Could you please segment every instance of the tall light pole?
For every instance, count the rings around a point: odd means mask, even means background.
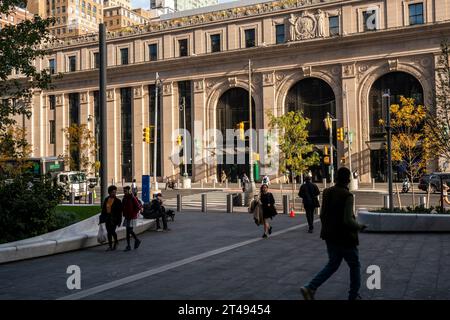
[[[385,129],[387,133],[387,154],[388,178],[389,200],[389,209],[392,213],[393,207],[393,196],[392,173],[392,158],[391,135],[391,125],[390,108],[391,102],[390,89],[386,89],[382,96],[386,103],[385,110],[387,110],[386,122]]]
[[[253,126],[252,121],[252,66],[251,59],[249,59],[248,68],[249,88],[248,93],[249,91],[249,152],[250,174],[250,188],[249,192],[252,193],[254,192],[256,188],[254,179],[253,160],[253,149],[252,136],[253,138],[252,131]]]
[[[100,131],[100,139],[101,143],[100,150],[100,172],[101,200],[105,199],[108,195],[107,188],[108,190],[108,184],[107,143],[107,123],[106,119],[107,115],[106,92],[107,80],[107,64],[106,41],[106,31],[104,23],[99,23],[99,52],[100,56],[99,77],[99,85],[100,123],[101,130]]]
[[[157,175],[157,153],[158,123],[158,109],[159,87],[160,81],[159,77],[159,73],[157,71],[156,75],[155,88],[155,121],[154,128],[155,132],[154,132],[153,161],[153,166],[154,186],[154,190],[157,191],[158,190]]]
[[[180,110],[183,111],[183,127],[184,131],[183,136],[183,156],[184,168],[184,172],[183,176],[186,177],[188,176],[187,169],[187,155],[186,140],[187,135],[186,122],[186,111],[185,113],[186,105],[186,101],[184,95],[182,98],[182,102],[180,106]]]

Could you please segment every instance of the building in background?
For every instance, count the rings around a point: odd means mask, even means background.
[[[181,11],[199,8],[213,5],[218,4],[218,0],[150,0],[150,9],[166,9],[164,13],[168,13],[176,11]]]
[[[329,177],[329,167],[324,158],[330,144],[329,133],[323,124],[326,113],[332,114],[337,119],[333,134],[336,138],[336,128],[349,128],[353,135],[351,150],[352,169],[358,171],[361,183],[386,182],[386,162],[385,133],[378,121],[387,115],[386,101],[381,98],[386,89],[390,90],[392,103],[398,103],[400,96],[411,97],[424,106],[433,105],[442,39],[450,38],[450,7],[447,0],[392,0],[375,2],[371,0],[321,0],[292,2],[288,0],[261,3],[256,0],[244,0],[188,11],[176,12],[165,18],[125,32],[112,32],[107,35],[108,74],[106,100],[108,110],[107,133],[108,180],[131,182],[153,172],[153,145],[142,141],[143,128],[154,127],[155,111],[158,107],[158,132],[156,142],[158,160],[156,176],[178,179],[185,170],[179,164],[180,146],[177,130],[185,127],[191,134],[191,144],[186,146],[195,162],[186,169],[194,182],[206,179],[213,182],[224,170],[232,181],[242,172],[249,173],[249,163],[234,165],[226,161],[228,156],[237,157],[233,147],[228,148],[220,138],[244,121],[246,131],[251,106],[254,129],[269,129],[269,112],[278,116],[290,111],[302,111],[310,120],[309,137],[322,159],[321,164],[311,169],[315,181]],[[99,114],[98,69],[99,65],[98,38],[94,36],[51,44],[49,55],[37,61],[37,68],[48,68],[56,74],[63,73],[62,78],[55,79],[53,89],[34,91],[31,110],[34,115],[25,122],[34,157],[49,157],[64,154],[68,141],[61,132],[72,123],[86,124],[92,132],[97,132]],[[269,161],[275,152],[262,144],[254,145],[260,159],[259,165],[262,175],[276,167],[277,160]],[[348,165],[348,144],[334,138],[334,167]],[[268,172],[271,179],[283,178],[284,172]],[[252,80],[249,84],[248,60],[251,59]],[[155,83],[159,85],[157,104]],[[430,164],[430,172],[436,169],[436,164]]]
[[[22,8],[16,7],[16,11],[15,9],[10,15],[2,14],[0,14],[0,29],[4,28],[5,26],[18,24],[24,21],[25,20],[33,18],[33,14],[28,11],[27,10]]]
[[[103,0],[29,0],[27,6],[28,10],[34,14],[40,15],[43,18],[54,17],[56,20],[54,25],[50,28],[50,32],[55,36],[59,38],[63,38],[76,36],[98,32],[98,24],[103,21]]]
[[[116,7],[118,6],[123,7],[127,9],[131,9],[131,0],[104,0],[104,7]]]
[[[133,10],[120,6],[113,7],[104,7],[104,23],[108,31],[116,31],[127,27],[149,23],[150,20],[151,19],[141,14],[144,10],[140,9],[139,13]],[[150,15],[150,13],[147,14]]]

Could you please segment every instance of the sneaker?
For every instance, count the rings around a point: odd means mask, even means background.
[[[314,298],[315,290],[310,289],[306,287],[301,287],[300,290],[304,298],[304,300],[314,300]]]
[[[171,231],[171,229],[169,228],[167,228],[162,231],[167,232]]]
[[[139,239],[137,239],[135,240],[134,249],[136,249],[140,246],[141,242]]]
[[[264,233],[262,237],[263,238],[268,238],[267,234]]]
[[[124,251],[126,252],[131,250],[131,247],[129,246],[127,246]]]
[[[309,229],[308,232],[309,233],[313,233],[313,229]]]
[[[271,226],[268,231],[269,235],[272,233],[272,226]]]
[[[157,228],[156,230],[157,232],[161,232],[164,230],[161,228]]]
[[[362,295],[357,294],[357,295],[353,297],[349,297],[348,300],[362,300],[364,299],[360,296]]]

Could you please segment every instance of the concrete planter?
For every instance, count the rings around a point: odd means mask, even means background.
[[[98,226],[99,214],[62,229],[58,230],[39,236],[14,242],[2,244],[0,246],[0,264],[8,262],[33,258],[71,251],[100,245],[97,241]],[[137,227],[134,230],[137,235],[147,230],[155,224],[155,220],[138,219]],[[118,239],[124,239],[126,236],[125,227],[117,228]]]
[[[450,214],[414,214],[392,213],[382,213],[370,212],[366,209],[358,209],[357,219],[360,224],[365,224],[369,227],[365,231],[378,232],[450,232]]]

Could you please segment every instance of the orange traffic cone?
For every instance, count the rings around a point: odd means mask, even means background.
[[[291,209],[289,217],[290,216],[291,217],[295,217],[295,213],[292,207]]]

